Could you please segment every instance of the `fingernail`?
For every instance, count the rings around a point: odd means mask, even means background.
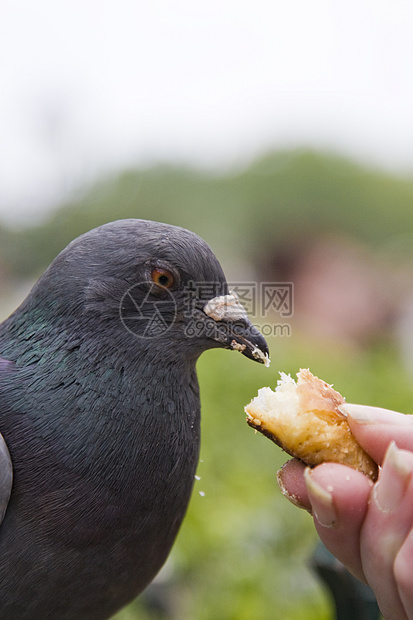
[[[277,471],[277,479],[278,485],[283,496],[290,501],[293,505],[297,507],[305,510],[311,514],[311,511],[308,506],[304,505],[297,496],[289,492],[286,487],[283,480],[282,475],[283,471],[281,469]]]
[[[377,422],[368,414],[368,408],[362,405],[359,405],[344,403],[338,406],[339,411],[346,416],[348,415],[359,424],[373,424]]]
[[[403,426],[411,426],[413,423],[413,416],[378,407],[346,403],[342,403],[338,408],[340,412],[349,417],[357,423],[362,424],[387,424]]]
[[[373,491],[373,499],[378,509],[384,513],[389,513],[396,509],[403,501],[412,472],[411,465],[404,456],[401,450],[398,449],[394,441],[388,447],[384,460],[379,480],[376,484]]]
[[[304,475],[305,480],[310,501],[311,502],[313,515],[321,525],[327,528],[334,528],[337,524],[337,515],[334,504],[332,494],[313,479],[310,468],[306,468]]]

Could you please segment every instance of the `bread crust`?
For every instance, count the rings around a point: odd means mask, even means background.
[[[307,369],[301,369],[297,375],[297,383],[282,373],[282,378],[275,392],[267,388],[260,389],[258,395],[245,409],[247,416],[247,423],[253,428],[268,437],[290,455],[313,467],[324,462],[334,462],[344,464],[360,471],[373,480],[377,480],[378,466],[360,446],[351,432],[346,416],[338,409],[345,401],[344,397],[329,384],[315,376]]]

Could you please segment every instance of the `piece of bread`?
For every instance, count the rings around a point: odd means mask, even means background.
[[[290,376],[282,373],[275,392],[268,387],[261,388],[257,396],[245,409],[248,425],[267,436],[289,454],[310,466],[314,466],[324,462],[335,462],[344,464],[362,472],[375,481],[379,472],[377,465],[358,444],[351,432],[345,415],[337,407],[346,401],[332,386],[315,376],[307,369],[301,369],[297,376],[297,382]]]

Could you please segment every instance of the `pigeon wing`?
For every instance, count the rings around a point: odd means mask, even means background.
[[[11,492],[13,475],[12,462],[6,443],[2,435],[0,433],[0,524],[2,523],[8,504]]]
[[[8,504],[12,488],[13,474],[13,469],[10,454],[3,436],[0,433],[0,524],[2,523]],[[0,357],[0,374],[10,369],[13,363]]]

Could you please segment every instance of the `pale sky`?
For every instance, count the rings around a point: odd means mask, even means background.
[[[304,146],[330,149],[391,170],[413,172],[413,2],[409,0],[259,0],[249,3],[238,0],[35,0],[0,0],[0,218],[26,221],[49,208],[75,188],[109,171],[167,160],[220,169],[245,162],[270,149]]]

